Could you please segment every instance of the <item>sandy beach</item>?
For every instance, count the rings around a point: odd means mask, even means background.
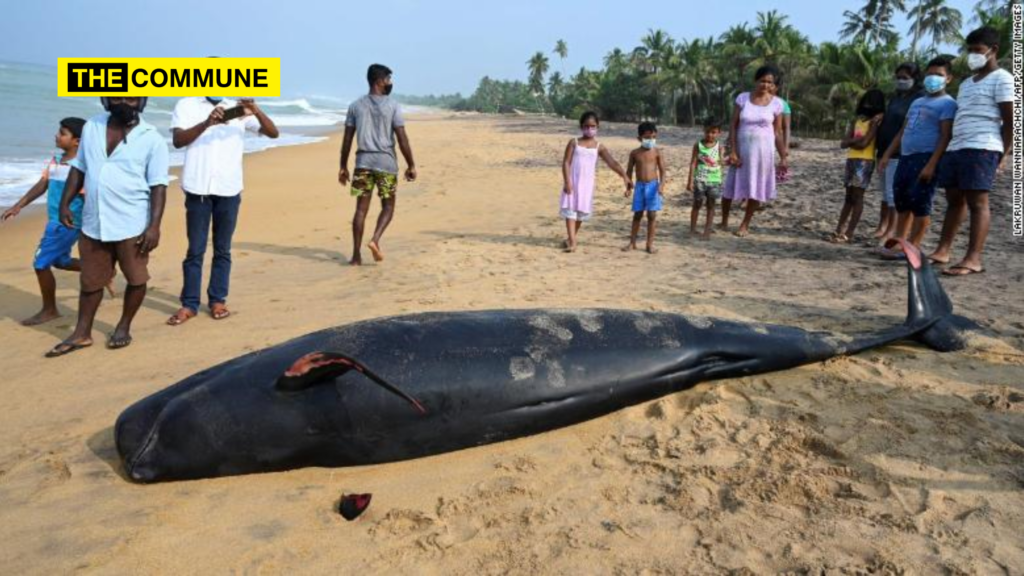
[[[77,275],[57,272],[62,319],[30,329],[17,323],[40,307],[31,261],[46,215],[38,210],[0,227],[0,348],[4,351],[0,440],[0,573],[275,574],[302,573],[513,574],[1020,574],[1024,566],[1024,242],[1011,236],[1009,170],[992,194],[993,222],[984,275],[943,280],[958,312],[982,326],[965,352],[939,354],[911,342],[780,373],[714,382],[592,421],[537,436],[409,462],[348,469],[313,468],[281,473],[140,486],[123,479],[113,446],[112,424],[127,405],[213,364],[319,329],[375,317],[424,311],[549,307],[599,307],[676,312],[847,333],[899,324],[906,313],[906,273],[903,265],[880,261],[862,242],[840,247],[821,240],[834,227],[841,207],[843,158],[837,143],[804,139],[791,156],[792,177],[771,209],[758,215],[747,239],[719,233],[706,243],[688,235],[690,199],[683,187],[695,130],[663,129],[659,135],[671,171],[657,254],[621,253],[629,229],[629,204],[611,170],[601,169],[594,220],[584,226],[575,255],[559,251],[565,224],[557,217],[561,152],[576,128],[571,121],[442,114],[409,122],[420,181],[400,184],[396,218],[383,242],[384,263],[347,267],[353,200],[337,183],[338,134],[321,143],[246,155],[246,186],[235,244],[229,320],[216,323],[205,314],[178,328],[163,323],[177,308],[186,242],[182,190],[172,183],[159,249],[151,256],[149,296],[133,327],[134,345],[115,352],[99,346],[50,361],[42,355],[72,330],[77,307]],[[635,126],[604,124],[600,137],[622,163],[635,143]],[[372,506],[356,522],[346,522],[333,510],[340,494],[373,492]],[[120,300],[105,299],[93,334],[100,343],[119,317]],[[870,192],[860,233],[869,234],[877,218],[878,192]],[[961,232],[954,257],[965,251],[966,231]],[[934,247],[938,223],[924,244]]]

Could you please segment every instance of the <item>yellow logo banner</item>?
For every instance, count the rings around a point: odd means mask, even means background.
[[[233,95],[251,97],[279,97],[281,81],[279,58],[58,58],[58,97],[85,96],[116,96],[133,97]]]

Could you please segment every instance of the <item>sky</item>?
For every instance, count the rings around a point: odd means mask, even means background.
[[[636,4],[608,0],[566,1],[520,0],[516,2],[480,0],[380,0],[349,2],[334,0],[250,0],[239,2],[120,0],[25,0],[4,3],[0,25],[0,60],[55,65],[58,57],[179,57],[194,56],[281,57],[284,96],[317,95],[349,99],[365,92],[365,70],[369,64],[380,61],[394,70],[395,92],[409,94],[471,93],[482,75],[505,79],[526,79],[526,60],[539,49],[551,57],[551,70],[573,73],[581,67],[597,68],[612,48],[632,49],[649,29],[660,27],[676,39],[717,36],[733,24],[756,21],[756,12],[776,9],[789,16],[789,22],[815,42],[837,41],[845,10],[859,10],[865,0],[747,0],[732,2],[713,0],[649,0]],[[968,27],[976,0],[948,0],[949,5],[962,11]],[[551,51],[559,38],[568,42],[569,56],[563,63]],[[901,16],[896,26],[904,36],[908,26]]]

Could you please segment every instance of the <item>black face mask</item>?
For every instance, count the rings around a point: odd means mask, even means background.
[[[110,114],[120,123],[125,126],[132,126],[138,121],[139,117],[137,109],[123,102],[111,105],[109,108]]]
[[[383,89],[383,94],[386,95],[390,95],[392,92],[393,88],[393,84],[387,84]]]

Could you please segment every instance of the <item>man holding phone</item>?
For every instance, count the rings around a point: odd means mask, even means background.
[[[231,243],[237,220],[243,186],[242,163],[245,132],[250,131],[272,138],[280,136],[277,127],[252,99],[242,99],[237,102],[224,98],[194,97],[181,99],[175,106],[171,124],[172,140],[175,148],[186,148],[181,184],[185,197],[188,250],[182,265],[183,285],[180,298],[181,308],[166,321],[171,326],[179,325],[196,316],[200,306],[203,260],[212,223],[214,252],[207,294],[211,317],[218,320],[226,318],[231,314],[226,305],[231,265]]]

